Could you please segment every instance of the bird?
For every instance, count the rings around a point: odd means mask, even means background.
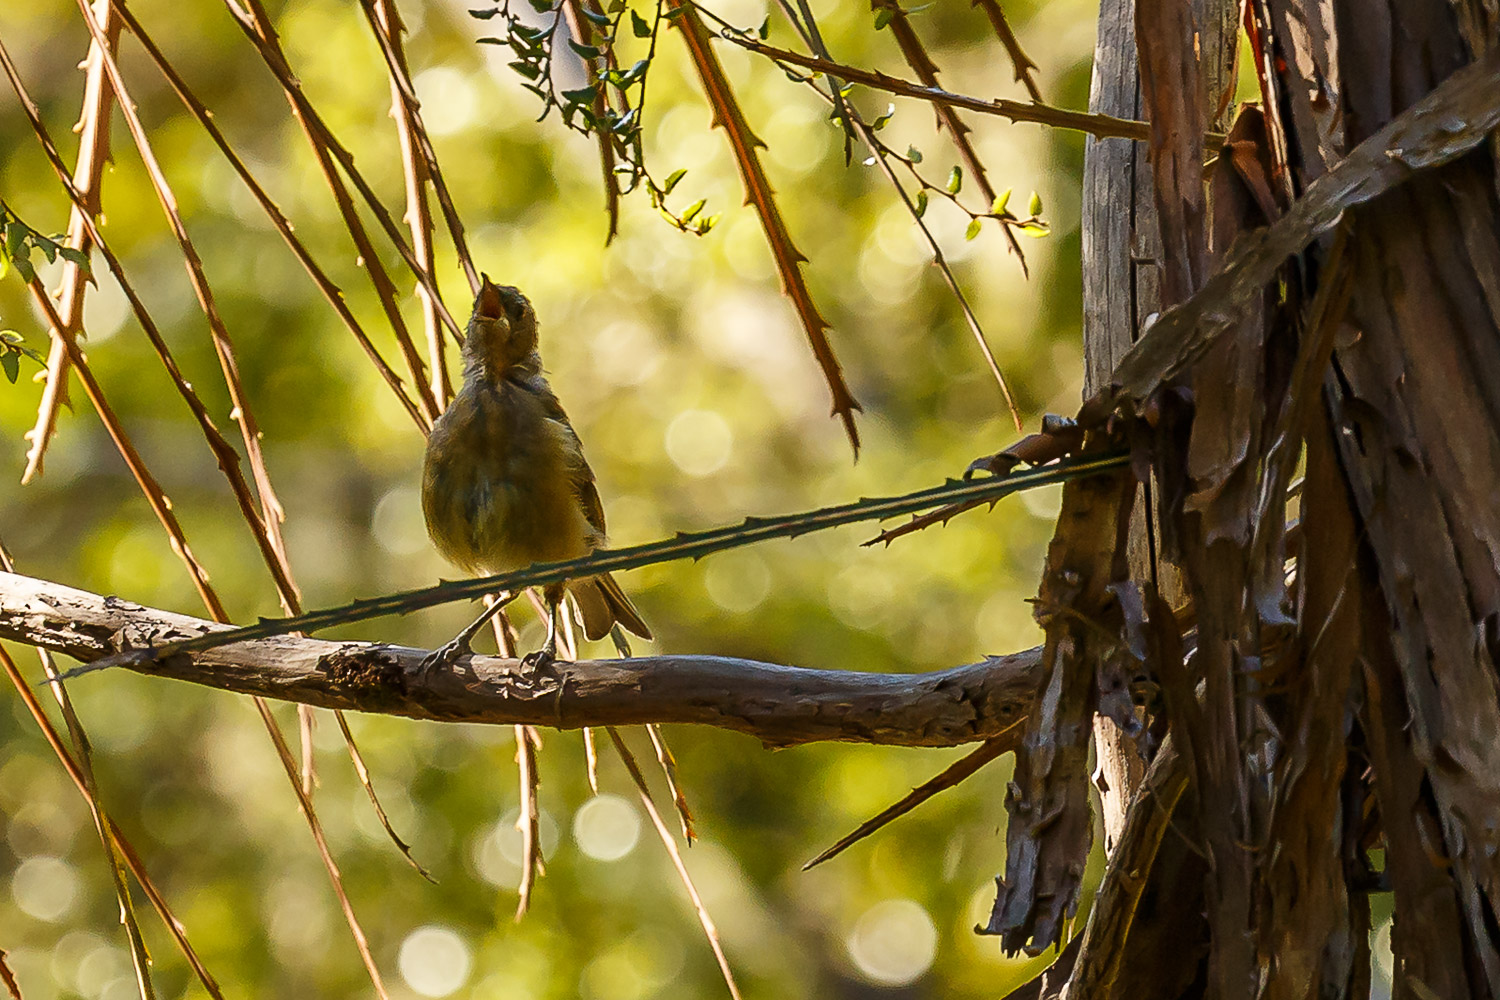
[[[421,498],[428,533],[440,555],[471,574],[509,572],[537,563],[582,558],[605,544],[605,515],[593,474],[573,426],[545,377],[538,348],[538,320],[531,302],[517,287],[495,284],[483,274],[462,350],[463,385],[431,429],[424,457]],[[551,661],[556,655],[559,610],[566,595],[571,595],[590,641],[609,635],[617,623],[643,639],[652,639],[652,632],[612,576],[605,573],[546,586],[543,594],[549,617],[545,645],[525,659],[533,667]],[[470,640],[512,595],[506,595],[451,641],[423,661],[424,672],[471,654]]]

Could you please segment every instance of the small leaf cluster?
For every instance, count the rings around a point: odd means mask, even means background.
[[[89,266],[88,256],[76,248],[61,245],[62,235],[47,237],[21,221],[4,203],[0,201],[0,278],[3,278],[13,266],[21,278],[28,283],[35,280],[36,274],[32,259],[33,253],[40,252],[50,264],[60,256],[76,264],[87,273]]]
[[[533,14],[544,19],[540,26],[513,10],[511,0],[492,7],[470,10],[471,16],[482,20],[501,19],[504,35],[481,38],[479,42],[507,46],[515,57],[508,66],[522,78],[522,86],[542,100],[541,121],[555,108],[566,127],[610,144],[616,161],[614,172],[624,194],[644,186],[654,208],[677,230],[703,236],[712,229],[719,215],[702,216],[702,200],[677,214],[667,206],[667,198],[686,172],[678,169],[658,184],[646,165],[642,140],[642,124],[646,105],[648,79],[662,25],[685,12],[683,8],[665,9],[664,0],[657,0],[649,18],[622,0],[604,0],[602,7],[593,0],[526,0]],[[588,69],[588,84],[577,89],[562,89],[553,82],[558,36]],[[588,24],[587,39],[567,38],[562,5],[572,2],[580,21]],[[644,56],[626,64],[618,43],[626,38],[648,47]]]
[[[35,350],[25,345],[20,334],[12,330],[0,330],[0,369],[11,384],[15,384],[19,376],[20,364],[20,357],[24,355],[44,367],[46,363],[45,358]]]
[[[905,155],[891,152],[892,156],[904,163],[920,186],[913,200],[915,213],[919,219],[924,216],[929,205],[929,192],[935,192],[949,201],[971,218],[965,232],[965,240],[973,240],[981,233],[984,219],[993,219],[1006,226],[1033,238],[1041,238],[1050,234],[1050,225],[1041,218],[1043,208],[1041,196],[1033,191],[1030,197],[1026,216],[1019,216],[1009,208],[1009,204],[1013,191],[1009,188],[995,196],[986,211],[976,211],[965,206],[959,198],[964,185],[965,173],[962,166],[954,165],[941,186],[931,183],[916,169],[923,159],[923,153],[911,145]]]

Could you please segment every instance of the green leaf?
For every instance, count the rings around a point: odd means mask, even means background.
[[[706,199],[700,199],[691,205],[682,213],[681,220],[684,223],[690,223],[701,211],[706,203]]]
[[[1028,209],[1029,215],[1033,217],[1039,215],[1042,210],[1043,204],[1039,193],[1033,192],[1030,199]]]
[[[569,39],[568,44],[571,49],[581,57],[587,60],[592,60],[597,58],[601,55],[601,51],[595,46],[581,44],[575,40]]]
[[[576,105],[587,105],[592,103],[597,95],[597,89],[593,84],[577,90],[565,90],[560,92],[560,96],[564,98],[568,103]]]
[[[764,41],[768,38],[770,30],[770,17],[768,14],[763,20],[757,32],[759,38]]]
[[[961,189],[963,181],[963,172],[960,166],[955,165],[952,169],[948,177],[946,184],[946,190],[951,194],[957,195]]]
[[[877,10],[874,16],[874,29],[878,31],[883,29],[888,26],[892,19],[894,12],[888,8],[882,8]]]
[[[982,226],[981,218],[975,216],[970,222],[966,228],[965,233],[965,241],[971,241],[980,234]]]
[[[1008,188],[992,201],[991,212],[996,215],[1003,215],[1007,214],[1007,206],[1013,189]]]
[[[651,26],[636,10],[630,10],[631,25],[633,33],[637,38],[647,38],[651,36],[652,32]]]
[[[61,246],[58,253],[66,260],[76,265],[86,274],[91,274],[91,263],[88,256],[77,248]]]
[[[871,128],[877,132],[882,129],[889,123],[893,116],[896,109],[894,104],[889,104],[887,112],[874,120],[871,124]]]
[[[616,15],[626,10],[627,5],[625,0],[610,0],[605,7],[606,12],[611,15]]]
[[[21,222],[12,220],[5,225],[5,249],[8,256],[17,260],[30,254],[23,254],[26,239],[31,232]]]
[[[907,158],[914,164],[918,164],[922,162],[923,158],[923,154],[913,145],[909,145],[907,152]]]
[[[537,80],[541,73],[540,68],[533,64],[520,60],[509,62],[508,66],[518,74],[530,80]]]
[[[604,26],[608,25],[611,20],[609,16],[602,11],[596,10],[586,6],[582,10],[584,16],[595,25]]]
[[[687,172],[687,168],[678,168],[668,175],[663,184],[663,192],[670,194]]]
[[[720,214],[713,214],[698,221],[695,227],[694,227],[698,235],[705,235],[713,229],[721,217]]]
[[[1035,222],[1032,222],[1016,227],[1021,232],[1033,238],[1041,238],[1050,235],[1050,228],[1044,224]]]
[[[489,20],[501,13],[501,9],[497,6],[489,9],[469,9],[468,13],[472,17],[483,20]]]
[[[634,64],[621,76],[619,86],[623,88],[633,85],[644,76],[649,67],[649,59],[641,59]]]
[[[681,17],[687,13],[689,7],[683,6],[679,6],[665,11],[664,16],[671,21]]]
[[[19,375],[19,353],[7,350],[0,354],[0,366],[11,384],[15,384]]]
[[[925,189],[917,192],[915,200],[915,213],[918,219],[924,216],[928,206],[928,194]]]
[[[556,9],[551,0],[530,0],[530,4],[537,13],[548,13],[552,12]]]

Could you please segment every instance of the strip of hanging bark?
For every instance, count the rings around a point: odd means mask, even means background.
[[[673,656],[559,663],[541,676],[522,670],[517,660],[475,656],[459,669],[423,677],[417,669],[426,651],[395,646],[286,637],[166,658],[144,673],[194,682],[221,689],[327,707],[445,721],[549,726],[553,728],[679,722],[711,725],[753,735],[771,747],[826,740],[913,746],[955,746],[999,736],[1031,710],[1041,653],[1036,649],[926,674],[903,675],[808,669],[716,656]],[[0,574],[0,636],[88,660],[166,637],[192,635],[215,627],[209,622],[12,574]]]
[[[1495,503],[1500,443],[1495,432],[1498,313],[1490,293],[1500,269],[1500,251],[1494,233],[1494,167],[1476,157],[1402,190],[1358,216],[1355,292],[1350,313],[1362,336],[1335,351],[1341,381],[1324,383],[1339,431],[1338,446],[1366,530],[1393,627],[1392,642],[1411,716],[1411,744],[1436,802],[1442,838],[1432,848],[1446,860],[1465,924],[1464,951],[1481,977],[1480,990],[1500,996],[1500,935],[1492,915],[1500,909],[1500,858],[1486,848],[1500,824],[1500,759],[1494,737],[1500,726],[1496,671],[1500,586],[1492,557],[1500,543]]]
[[[1278,222],[1241,240],[1224,263],[1191,298],[1163,312],[1121,362],[1112,377],[1117,394],[1137,405],[1162,385],[1186,371],[1218,336],[1237,322],[1250,302],[1265,289],[1285,260],[1334,227],[1345,210],[1378,197],[1422,171],[1448,163],[1474,148],[1500,125],[1500,52],[1499,48],[1478,62],[1462,69],[1362,143],[1329,172],[1313,183]]]
[[[1206,212],[1202,179],[1204,148],[1201,129],[1207,119],[1196,42],[1196,28],[1189,0],[1161,0],[1135,4],[1135,33],[1143,104],[1151,129],[1149,149],[1162,252],[1159,258],[1162,304],[1175,305],[1199,289],[1206,272]]]
[[[793,244],[757,151],[766,145],[752,132],[710,43],[709,34],[694,5],[686,0],[667,0],[670,20],[681,32],[713,114],[712,123],[726,132],[745,188],[746,202],[754,207],[760,219],[781,278],[783,291],[794,305],[831,393],[833,414],[840,417],[857,458],[860,443],[854,413],[862,409],[847,385],[826,333],[830,326],[815,306],[800,266],[808,259]]]
[[[1180,804],[1189,785],[1190,765],[1177,750],[1175,741],[1170,737],[1161,746],[1130,806],[1119,844],[1109,860],[1094,899],[1086,927],[1079,936],[1079,951],[1068,978],[1067,991],[1070,996],[1097,998],[1121,996],[1122,966],[1138,949],[1131,946],[1144,898],[1158,886],[1182,879],[1183,866],[1160,864],[1158,858],[1166,839],[1182,837]],[[1167,976],[1170,969],[1191,968],[1197,964],[1183,961],[1183,954],[1149,956]],[[1148,934],[1153,919],[1143,917],[1141,927]],[[1165,988],[1154,995],[1176,996]]]
[[[908,813],[938,793],[956,786],[979,771],[983,766],[1001,756],[1013,748],[1013,741],[1003,737],[993,737],[933,778],[914,789],[900,800],[863,823],[801,867],[806,871],[835,857],[854,844],[868,837],[893,821]]]
[[[1125,545],[1136,488],[1131,473],[1121,472],[1065,484],[1061,510],[1038,595],[1037,616],[1046,633],[1036,707],[1030,713],[1005,804],[1008,812],[1006,874],[997,880],[998,893],[991,917],[981,933],[1000,935],[1003,949],[1036,955],[1061,941],[1066,921],[1076,912],[1077,896],[1092,836],[1087,758],[1097,697],[1096,667],[1117,643],[1107,622],[1119,617],[1109,585],[1126,577]]]
[[[1463,962],[1453,961],[1455,943],[1464,939],[1464,919],[1450,873],[1451,863],[1444,853],[1442,821],[1419,754],[1411,724],[1413,713],[1404,693],[1401,674],[1390,645],[1392,624],[1377,589],[1371,588],[1364,592],[1361,611],[1366,641],[1360,660],[1365,694],[1359,713],[1370,761],[1386,854],[1385,873],[1395,901],[1389,941],[1405,983],[1419,983],[1435,997],[1471,997],[1484,995],[1481,978]],[[1412,987],[1411,996],[1425,997],[1429,994]]]
[[[1359,534],[1326,421],[1322,419],[1307,437],[1307,467],[1303,497],[1305,541],[1297,561],[1302,612],[1295,646],[1285,651],[1277,674],[1286,677],[1288,720],[1278,753],[1280,763],[1266,838],[1267,850],[1258,853],[1258,960],[1261,968],[1278,968],[1260,995],[1267,1000],[1296,1000],[1309,996],[1345,996],[1356,958],[1355,918],[1347,880],[1344,784],[1352,715],[1354,664],[1362,643],[1360,626],[1361,584],[1357,564]]]
[[[72,205],[65,244],[86,255],[90,252],[92,220],[101,213],[101,185],[104,165],[108,158],[113,89],[105,83],[103,51],[98,42],[92,41],[83,66],[86,72],[83,103],[78,127],[79,144],[71,183],[82,197],[82,204]],[[45,382],[34,427],[23,436],[30,442],[21,482],[25,486],[42,474],[45,455],[55,431],[59,408],[69,402],[68,384],[70,363],[65,345],[55,337],[50,343]],[[90,272],[71,259],[64,259],[58,292],[60,314],[68,324],[69,334],[75,337],[82,328],[83,306]],[[105,3],[99,17],[111,50],[117,47],[120,23],[112,4]]]

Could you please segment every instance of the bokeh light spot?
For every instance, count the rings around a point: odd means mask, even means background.
[[[690,409],[679,413],[668,426],[665,436],[666,450],[673,463],[686,474],[697,477],[708,476],[727,465],[733,446],[733,434],[728,424],[720,414],[714,411]]]
[[[704,585],[711,599],[722,609],[734,613],[745,613],[759,606],[770,593],[771,574],[763,559],[753,552],[740,550],[717,554],[707,561],[704,567]]]
[[[641,824],[638,812],[626,799],[610,794],[600,794],[584,803],[574,815],[573,834],[580,850],[589,857],[603,861],[619,860],[629,854],[638,843]]]
[[[36,919],[49,922],[57,922],[67,917],[76,904],[80,888],[80,880],[73,867],[60,858],[44,855],[28,857],[18,865],[11,879],[12,898],[19,909]]]
[[[410,933],[401,944],[398,959],[398,968],[407,985],[416,992],[426,997],[442,997],[452,994],[466,983],[472,966],[472,957],[469,947],[460,936],[448,928],[436,926],[424,926]]]
[[[861,973],[872,982],[887,986],[901,986],[913,982],[930,968],[936,955],[937,930],[927,911],[913,900],[893,899],[877,903],[862,914],[846,942],[849,955]]]
[[[380,546],[394,556],[411,556],[425,551],[429,543],[421,510],[421,502],[416,488],[400,486],[387,491],[377,504],[372,517],[372,534]]]
[[[457,69],[439,66],[424,71],[417,75],[413,82],[421,103],[422,117],[428,131],[436,136],[449,135],[460,131],[474,122],[478,110],[479,100],[475,87],[466,74]]]

